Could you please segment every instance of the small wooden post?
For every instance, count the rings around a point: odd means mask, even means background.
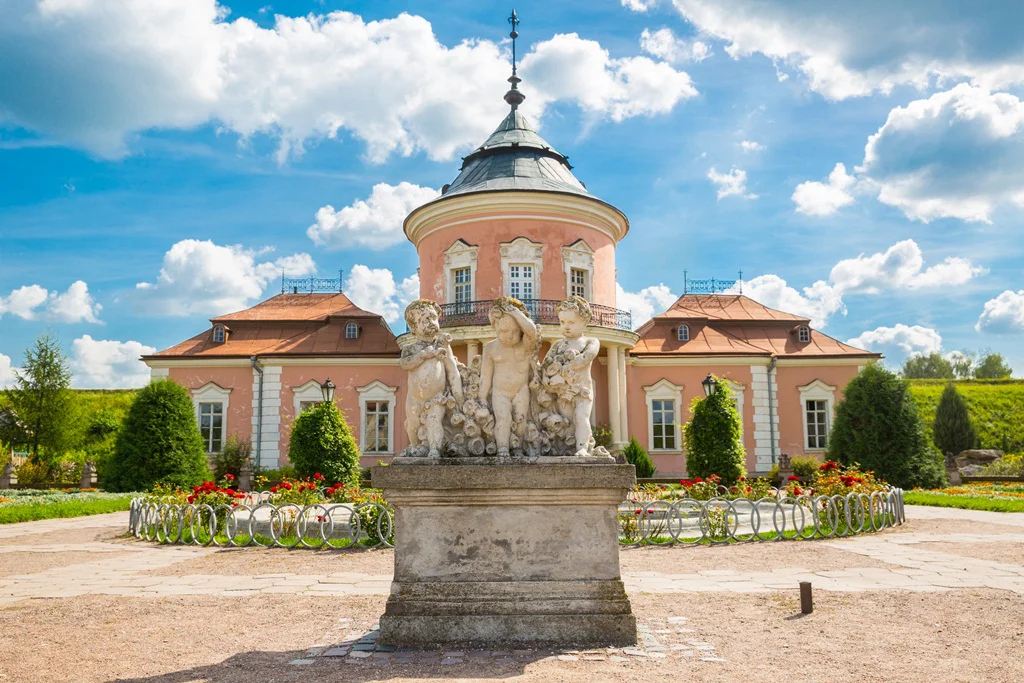
[[[813,612],[812,584],[809,582],[800,582],[801,612],[803,614],[809,614]]]

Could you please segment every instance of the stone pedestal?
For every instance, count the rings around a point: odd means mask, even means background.
[[[617,507],[635,481],[633,466],[571,462],[544,464],[487,464],[490,458],[446,460],[373,467],[372,479],[395,509],[395,570],[391,593],[381,620],[380,642],[394,645],[536,643],[628,646],[636,642],[636,623],[621,580],[618,553]]]

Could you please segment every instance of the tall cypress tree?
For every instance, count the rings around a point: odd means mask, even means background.
[[[963,396],[952,383],[948,383],[943,392],[940,399],[933,424],[933,439],[937,447],[944,453],[950,453],[956,455],[963,451],[974,447],[977,443],[977,432],[969,413],[967,404]]]

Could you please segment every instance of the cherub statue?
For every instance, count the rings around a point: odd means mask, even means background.
[[[530,374],[536,363],[535,356],[538,344],[538,333],[536,325],[530,320],[524,305],[513,297],[501,297],[494,302],[488,315],[490,322],[496,333],[496,338],[483,345],[481,376],[479,398],[485,405],[489,403],[493,411],[495,439],[498,457],[509,457],[512,446],[512,433],[516,435],[516,446],[521,447],[525,438],[530,402]]]
[[[451,336],[440,332],[439,317],[441,308],[434,302],[423,298],[410,303],[405,312],[405,320],[416,340],[401,351],[400,366],[408,372],[408,390],[406,404],[406,425],[411,449],[419,448],[424,440],[420,435],[420,426],[425,427],[425,439],[429,457],[440,457],[444,444],[444,417],[446,406],[454,396],[454,405],[463,405],[462,383],[458,365],[450,346]]]
[[[575,456],[590,455],[593,451],[593,441],[590,420],[594,397],[593,381],[591,375],[591,364],[599,354],[600,344],[598,339],[582,336],[592,316],[592,311],[586,300],[578,296],[571,296],[558,304],[559,323],[563,338],[552,344],[542,364],[542,383],[544,390],[557,398],[557,411],[574,426]]]

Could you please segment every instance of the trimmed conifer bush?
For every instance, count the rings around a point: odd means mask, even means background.
[[[956,455],[965,450],[976,447],[978,439],[976,429],[968,411],[968,407],[964,398],[952,383],[948,383],[945,388],[940,399],[933,424],[933,441],[942,453],[950,453]]]
[[[933,488],[945,484],[945,470],[943,457],[932,445],[926,435],[923,423],[909,390],[909,384],[876,363],[862,370],[846,387],[843,400],[838,404],[827,450],[828,458],[846,465],[857,463],[864,469],[873,471],[877,477],[892,485],[907,489],[916,487]]]
[[[170,380],[161,380],[151,383],[139,391],[129,409],[101,483],[107,491],[145,491],[160,483],[190,488],[211,477],[201,436],[196,421],[193,403],[186,389]]]
[[[288,457],[299,478],[309,478],[318,472],[330,483],[356,484],[359,477],[359,450],[344,417],[333,403],[322,403],[303,412],[296,418],[292,428]]]
[[[724,486],[732,486],[744,473],[745,448],[742,443],[742,434],[739,415],[731,396],[731,391],[725,382],[720,381],[714,394],[705,398],[695,398],[690,407],[692,418],[683,428],[687,452],[687,476],[705,478],[712,474],[718,474]]]
[[[649,478],[654,476],[656,469],[647,452],[634,436],[623,450],[623,456],[627,463],[631,464],[636,468],[636,478]]]

